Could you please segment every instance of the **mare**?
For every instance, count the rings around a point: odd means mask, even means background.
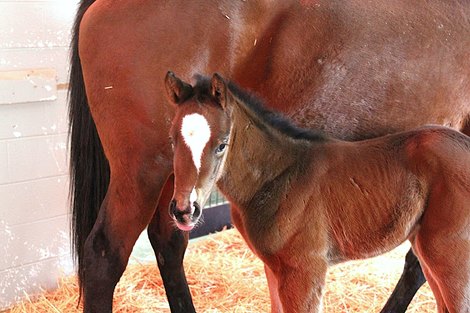
[[[211,80],[200,78],[194,88],[168,72],[166,82],[169,98],[177,105],[170,133],[174,147],[174,193],[171,209],[176,224],[183,229],[191,229],[199,219],[198,209],[203,206],[216,184],[232,205],[232,220],[250,247],[264,262],[270,291],[272,312],[320,312],[326,273],[329,266],[341,262],[378,255],[390,250],[408,239],[418,258],[436,299],[439,312],[462,313],[470,311],[470,137],[452,129],[440,126],[429,126],[363,141],[349,142],[336,139],[320,131],[296,127],[282,116],[266,109],[260,101],[215,73]]]
[[[430,123],[446,125],[468,133],[470,109],[470,2],[459,0],[406,1],[322,0],[303,1],[291,0],[191,0],[119,0],[81,0],[74,27],[70,80],[71,182],[74,250],[78,260],[78,273],[86,312],[111,312],[114,287],[124,271],[135,240],[146,227],[164,283],[172,312],[195,312],[182,264],[188,233],[176,230],[168,213],[173,187],[172,149],[167,136],[174,109],[167,102],[162,78],[170,67],[188,81],[194,74],[218,72],[260,95],[274,108],[288,115],[300,126],[318,128],[335,137],[350,140],[369,138]],[[383,312],[403,312],[423,279],[416,258],[410,253],[403,276]]]

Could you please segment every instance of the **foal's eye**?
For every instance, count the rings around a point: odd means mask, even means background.
[[[220,144],[216,149],[215,152],[216,154],[220,154],[223,153],[227,145],[226,143],[224,143]]]

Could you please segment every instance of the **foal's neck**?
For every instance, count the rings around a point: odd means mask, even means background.
[[[296,177],[309,162],[305,157],[312,143],[306,140],[293,139],[267,124],[254,113],[247,108],[235,107],[232,113],[232,125],[230,145],[226,161],[224,174],[219,181],[219,186],[232,202],[238,206],[249,210],[253,209],[259,213],[260,209],[267,214],[274,214],[273,210],[277,209],[278,199],[290,185],[290,181]]]

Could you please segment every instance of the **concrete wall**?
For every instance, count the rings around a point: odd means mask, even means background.
[[[0,309],[6,307],[27,294],[33,294],[41,288],[54,288],[58,275],[71,271],[70,252],[69,246],[67,137],[66,102],[70,32],[78,0],[34,1],[12,1],[0,0]]]

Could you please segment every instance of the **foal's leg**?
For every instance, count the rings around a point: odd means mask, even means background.
[[[279,292],[279,288],[278,281],[275,275],[269,267],[265,264],[264,267],[267,280],[268,284],[270,297],[271,307],[271,312],[274,313],[283,313],[282,306],[280,300],[278,290]]]
[[[381,313],[392,313],[405,312],[417,291],[426,281],[426,280],[419,262],[411,248],[407,254],[405,260],[405,264],[403,272],[392,294],[381,311]]]
[[[137,167],[133,167],[129,163],[126,168],[121,171],[117,168],[111,168],[111,176],[110,185],[96,222],[84,245],[84,264],[85,272],[83,284],[84,290],[84,311],[88,313],[95,312],[103,313],[112,312],[112,302],[114,289],[124,271],[134,244],[140,234],[150,221],[155,209],[159,193],[168,175],[164,176],[160,175],[164,170],[147,172]]]
[[[148,228],[148,236],[154,250],[170,306],[172,312],[195,312],[185,275],[183,265],[184,254],[188,243],[188,233],[181,231],[175,227],[168,211],[169,203],[171,199],[173,191],[173,175],[167,182],[162,192],[157,209]]]
[[[422,263],[431,288],[436,297],[439,312],[470,313],[470,237],[469,212],[470,208],[467,203],[469,198],[468,191],[459,190],[447,182],[443,181],[435,187],[429,199],[429,203],[422,221],[421,227],[412,244]],[[467,188],[462,185],[462,189]]]
[[[426,278],[424,275],[419,262],[411,248],[406,256],[404,269],[400,279],[391,295],[381,312],[382,313],[390,313],[405,312],[414,295],[421,286],[426,282]],[[461,130],[465,135],[470,136],[470,116],[467,116],[467,121]]]
[[[438,312],[443,313],[470,313],[470,260],[469,255],[470,247],[468,243],[463,245],[460,239],[453,239],[449,240],[449,234],[445,234],[436,235],[420,232],[417,237],[415,245],[417,252],[422,260],[429,284],[435,296],[438,307]]]
[[[437,282],[433,277],[432,272],[426,265],[422,265],[423,272],[427,278],[428,283],[431,288],[432,291],[435,298],[438,310],[438,313],[449,313],[445,304],[445,302]]]
[[[468,257],[469,246],[466,250],[457,250],[453,248],[458,242],[449,241],[444,238],[430,238],[428,234],[418,236],[415,245],[414,245],[424,264],[423,269],[435,297],[439,313],[470,313],[470,299],[469,284],[470,266]],[[449,245],[448,249],[442,247]]]
[[[301,261],[293,267],[281,264],[279,268],[274,271],[278,281],[278,290],[279,296],[282,306],[283,312],[288,313],[320,313],[322,310],[322,299],[327,270],[327,265],[325,261],[319,258],[314,260],[310,259],[304,262]]]

